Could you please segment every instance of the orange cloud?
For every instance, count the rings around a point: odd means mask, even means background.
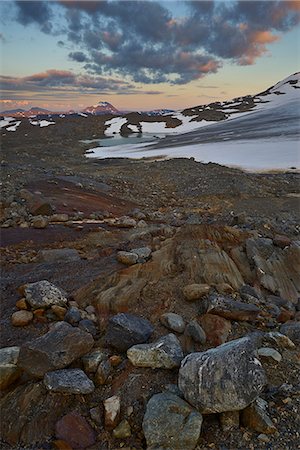
[[[274,42],[280,39],[279,38],[277,35],[275,35],[268,31],[258,31],[253,33],[252,38],[253,42],[259,44],[265,44]]]

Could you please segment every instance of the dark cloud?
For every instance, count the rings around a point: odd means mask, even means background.
[[[66,19],[61,31],[68,39],[72,48],[69,58],[79,63],[84,63],[83,69],[89,74],[105,77],[117,75],[125,79],[147,84],[158,83],[184,84],[201,78],[207,74],[217,72],[225,60],[242,65],[252,64],[268,50],[267,46],[280,38],[281,34],[290,30],[300,22],[300,2],[275,0],[271,1],[188,1],[185,15],[181,17],[172,15],[172,2],[103,0],[99,1],[84,1],[58,0],[50,2],[17,1],[17,20],[25,26],[36,22],[44,32],[57,32],[58,24],[55,20],[54,11]]]

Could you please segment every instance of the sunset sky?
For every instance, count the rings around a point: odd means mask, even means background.
[[[299,70],[300,62],[300,1],[159,1],[66,1],[62,0],[42,1],[2,1],[0,3],[1,27],[1,85],[2,97],[0,110],[38,106],[55,110],[79,109],[103,101],[108,101],[120,110],[145,110],[161,108],[177,109],[230,98],[262,91],[283,78]]]

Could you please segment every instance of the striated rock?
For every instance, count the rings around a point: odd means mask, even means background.
[[[182,362],[179,372],[179,379],[178,384],[186,400],[204,414],[232,411],[243,409],[256,399],[266,383],[266,378],[264,370],[260,362],[256,357],[255,349],[256,345],[255,341],[249,337],[245,337],[227,343],[213,349],[198,353],[193,353],[187,356]]]
[[[113,436],[118,439],[123,439],[127,438],[131,436],[131,428],[129,423],[125,418],[113,431]]]
[[[198,412],[182,399],[171,393],[162,393],[155,395],[149,400],[143,422],[143,429],[147,444],[149,450],[159,449],[186,450],[193,450],[196,446],[197,442],[199,438],[202,424],[202,416]]]
[[[20,348],[15,346],[16,347],[8,347],[0,349],[0,390],[4,390],[18,379],[22,373],[22,370],[16,365],[18,360]]]
[[[272,348],[268,347],[261,347],[263,348],[259,348],[257,352],[260,357],[267,358],[267,359],[272,358],[274,361],[279,362],[282,360],[282,357],[280,353],[276,350]]]
[[[246,427],[250,428],[259,433],[268,434],[274,434],[277,430],[267,413],[267,408],[268,404],[263,399],[258,397],[256,400],[241,412],[241,418],[242,424]]]
[[[96,372],[99,365],[99,364],[107,358],[107,356],[103,351],[99,350],[95,350],[87,354],[82,357],[82,361],[84,366],[84,370],[87,372],[92,372],[92,373]]]
[[[21,310],[20,310],[14,313],[13,313],[11,318],[12,324],[13,326],[20,327],[28,325],[33,319],[33,314],[31,311]]]
[[[137,263],[138,261],[138,255],[134,253],[130,252],[123,251],[119,251],[117,254],[117,258],[118,262],[119,262],[126,265],[133,265]]]
[[[38,252],[37,259],[38,262],[48,262],[46,263],[63,262],[78,261],[81,259],[77,251],[77,250],[69,248],[64,248],[60,249],[53,249],[41,250]]]
[[[251,321],[255,320],[260,312],[260,310],[257,306],[250,304],[240,302],[227,297],[228,298],[221,296],[211,296],[209,299],[207,313],[215,314],[230,320],[243,321]]]
[[[205,314],[198,318],[199,322],[205,333],[207,342],[213,346],[217,346],[225,343],[231,331],[231,322],[224,318],[213,314]]]
[[[26,300],[33,309],[44,308],[50,307],[51,305],[65,306],[67,302],[66,293],[61,289],[46,280],[43,280],[38,282],[25,285],[24,291]]]
[[[56,437],[65,441],[74,449],[83,449],[91,446],[95,443],[96,439],[95,434],[93,430],[86,420],[82,416],[75,412],[73,412],[64,416],[57,422],[55,427],[56,433]]]
[[[81,319],[81,314],[78,308],[76,307],[70,307],[67,311],[64,317],[64,320],[72,325],[74,325],[78,323]]]
[[[185,328],[185,323],[183,319],[180,315],[173,313],[164,313],[160,318],[160,322],[167,328],[178,333],[183,333],[183,332]]]
[[[107,345],[111,346],[115,348],[120,351],[125,351],[129,348],[136,344],[143,343],[147,341],[153,332],[153,327],[149,321],[140,317],[131,314],[125,313],[121,313],[112,317],[109,321],[107,332],[105,338]]]
[[[131,347],[127,352],[127,357],[134,366],[141,367],[172,369],[179,366],[184,356],[179,342],[177,338],[174,334],[169,334],[162,337],[157,341],[149,344],[141,344]]]
[[[120,415],[120,398],[116,395],[109,398],[104,401],[105,419],[105,427],[108,429],[112,429],[116,427],[119,421]]]
[[[239,428],[240,416],[240,415],[239,411],[228,411],[220,414],[220,423],[223,431],[226,432],[234,430]]]
[[[286,323],[280,327],[280,332],[285,335],[289,337],[293,343],[298,344],[300,344],[300,322],[292,321]]]
[[[47,389],[52,392],[59,392],[65,394],[89,394],[93,392],[95,388],[93,383],[86,375],[82,370],[78,369],[63,369],[46,373],[44,377],[44,383]]]
[[[186,300],[190,301],[194,301],[198,300],[204,296],[209,294],[210,288],[210,286],[206,284],[192,284],[184,287],[183,292],[183,294]]]
[[[54,393],[49,394],[42,383],[29,383],[31,384],[21,385],[10,392],[0,400],[1,419],[0,423],[2,440],[13,448],[17,449],[38,447],[37,444],[50,440],[54,434],[55,425],[57,418],[64,414],[70,405],[73,397]]]
[[[108,378],[111,373],[112,369],[112,366],[109,360],[105,360],[101,362],[98,367],[95,376],[95,381],[97,385],[103,385],[107,382]]]
[[[53,328],[46,334],[30,342],[26,343],[21,347],[18,363],[19,366],[31,375],[37,377],[43,377],[45,373],[54,370],[63,368],[67,366],[72,362],[90,351],[94,343],[92,336],[78,328],[75,328],[65,322],[57,322]]]

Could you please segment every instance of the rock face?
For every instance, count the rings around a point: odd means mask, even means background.
[[[59,288],[49,282],[44,280],[38,282],[25,285],[25,296],[26,300],[30,305],[33,309],[44,308],[49,307],[53,305],[64,306],[67,302],[67,300],[65,292]]]
[[[164,336],[154,343],[136,345],[130,348],[127,352],[127,357],[134,366],[143,367],[158,368],[171,369],[179,366],[184,356],[179,342],[177,338],[173,333],[168,335]]]
[[[291,339],[293,343],[298,344],[300,344],[300,322],[288,322],[281,326],[280,331],[283,334],[287,336]]]
[[[178,333],[183,333],[183,332],[185,328],[185,323],[183,319],[180,315],[173,313],[166,313],[161,316],[160,320],[163,325],[167,328]]]
[[[227,343],[205,352],[197,353],[193,353],[187,356],[182,362],[179,374],[179,387],[187,401],[198,409],[201,413],[218,413],[228,411],[242,410],[257,398],[266,383],[266,378],[264,370],[260,362],[256,357],[254,340],[249,337],[245,337]]]
[[[147,444],[148,450],[157,449],[192,450],[195,448],[200,435],[202,420],[202,416],[186,402],[175,395],[171,393],[155,394],[148,402],[146,412],[143,421],[143,429]]]
[[[67,366],[73,361],[82,356],[90,351],[93,345],[94,341],[91,335],[77,328],[75,328],[65,322],[58,322],[49,332],[31,342],[24,344],[21,348],[18,362],[18,366],[22,368],[31,375],[37,377],[43,377],[45,373],[54,370],[63,368]]]
[[[56,437],[65,441],[74,449],[83,449],[93,445],[95,442],[95,434],[93,430],[86,420],[76,412],[72,412],[62,417],[60,421],[56,423]]]
[[[78,369],[63,369],[60,370],[49,372],[44,376],[44,383],[47,389],[52,392],[58,392],[66,394],[88,394],[93,392],[95,388],[93,383],[86,375],[82,370]]]
[[[260,310],[257,306],[237,301],[233,299],[228,297],[218,296],[210,296],[209,301],[207,312],[213,314],[215,314],[230,320],[243,321],[250,321],[255,320],[260,312]]]
[[[136,344],[143,343],[147,341],[153,332],[153,328],[150,322],[147,320],[131,314],[124,313],[120,313],[112,317],[109,321],[108,328],[105,339],[107,344],[115,348],[120,351],[125,351],[129,348]]]
[[[15,381],[18,379],[22,372],[18,366],[16,365],[18,360],[20,348],[18,347],[8,347],[0,349],[0,390],[4,390]]]

